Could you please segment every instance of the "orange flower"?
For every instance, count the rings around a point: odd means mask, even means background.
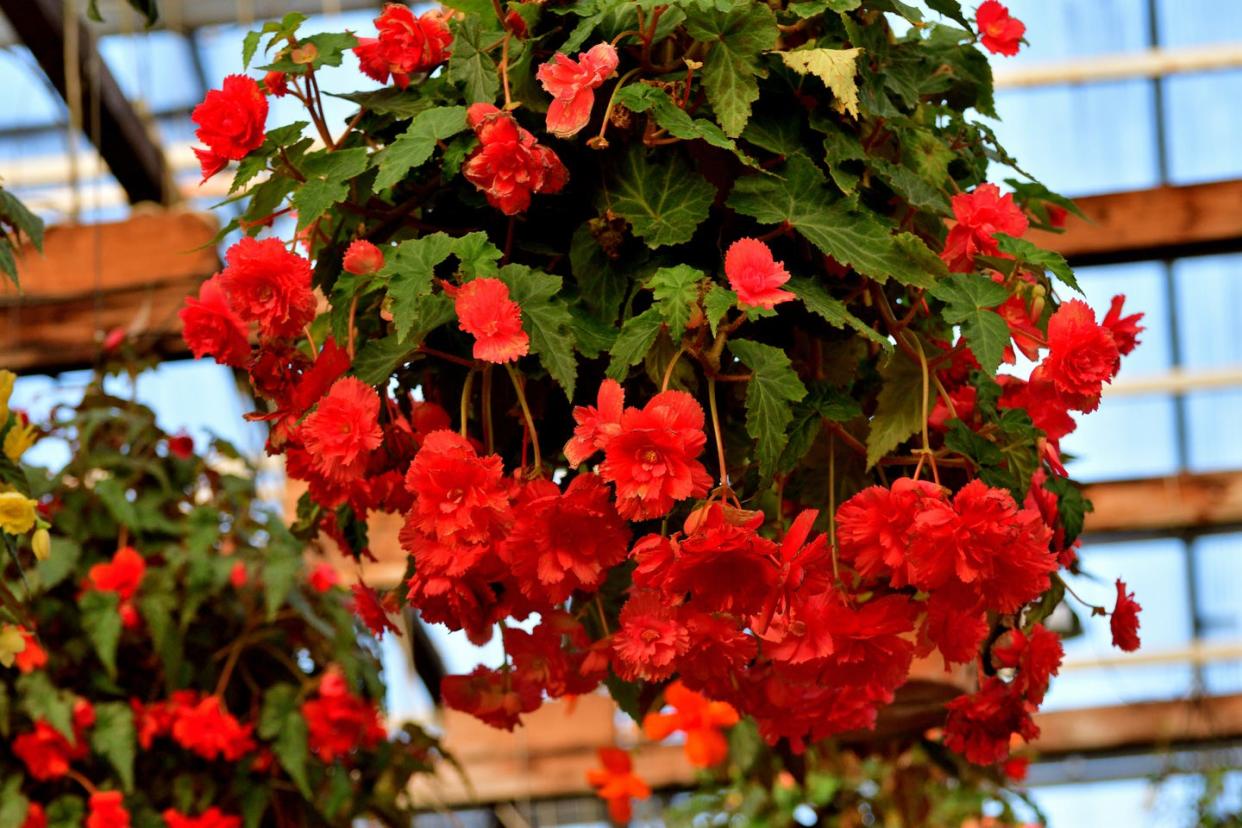
[[[665,688],[665,700],[676,712],[647,714],[643,722],[643,731],[648,738],[657,741],[665,739],[675,731],[686,732],[685,753],[691,764],[697,767],[711,767],[724,761],[728,754],[728,745],[721,729],[735,725],[740,720],[737,711],[728,703],[709,700],[704,696],[687,688],[680,680]]]
[[[632,798],[645,799],[651,795],[650,787],[634,772],[631,757],[627,752],[618,748],[608,747],[598,749],[598,755],[603,768],[587,770],[587,782],[597,789],[596,794],[607,802],[610,816],[614,822],[628,823],[632,815]]]

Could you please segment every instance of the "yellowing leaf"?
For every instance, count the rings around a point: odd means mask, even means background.
[[[845,112],[857,118],[859,114],[858,89],[856,79],[856,61],[862,49],[858,48],[844,49],[833,49],[817,48],[778,53],[789,68],[800,74],[814,74],[831,90],[836,100],[835,105],[839,112]]]

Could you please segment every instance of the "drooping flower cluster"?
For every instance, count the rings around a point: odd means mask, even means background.
[[[588,124],[594,100],[594,91],[615,72],[619,60],[616,50],[611,44],[601,43],[580,54],[576,60],[563,53],[557,53],[552,60],[539,68],[537,78],[545,90],[553,96],[546,117],[547,130],[550,134],[563,138],[573,137]]]
[[[224,79],[221,90],[209,90],[202,102],[193,111],[191,118],[198,126],[196,137],[207,146],[193,149],[202,167],[203,180],[210,178],[225,167],[229,161],[240,160],[263,144],[269,103],[255,80],[239,75],[230,75]]]
[[[417,16],[406,6],[390,2],[374,21],[378,31],[377,38],[360,38],[354,50],[363,72],[380,83],[387,83],[390,76],[398,88],[404,89],[409,86],[412,75],[434,69],[448,58],[452,35],[439,12],[428,12]]]
[[[463,176],[483,193],[491,205],[510,216],[526,211],[530,205],[532,194],[553,194],[559,192],[568,181],[568,171],[554,152],[538,142],[534,135],[519,125],[512,114],[487,103],[477,103],[468,108],[467,119],[479,140],[479,146],[461,168]]]

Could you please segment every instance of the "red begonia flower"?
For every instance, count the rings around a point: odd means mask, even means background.
[[[662,587],[670,595],[691,595],[690,604],[699,611],[730,612],[745,616],[758,612],[775,588],[778,571],[774,563],[779,548],[774,542],[759,535],[757,531],[764,518],[762,512],[731,519],[719,503],[712,503],[694,529],[674,544],[675,553],[665,570]]]
[[[1028,219],[1014,202],[1012,194],[1001,195],[998,187],[990,183],[982,183],[969,193],[959,193],[951,198],[956,223],[949,231],[942,257],[952,272],[970,272],[973,268],[976,255],[997,255],[998,244],[994,234],[1001,233],[1016,237],[1025,233],[1028,228]]]
[[[739,301],[742,305],[771,309],[780,303],[796,299],[796,294],[780,289],[791,277],[782,264],[774,259],[770,249],[765,242],[752,238],[742,238],[734,242],[726,252],[724,266],[730,287],[738,296]]]
[[[1026,27],[1021,21],[1011,16],[1008,8],[996,0],[986,0],[978,8],[976,18],[982,44],[992,53],[1007,56],[1017,55]]]
[[[235,367],[245,367],[250,358],[251,351],[244,322],[230,306],[221,284],[220,276],[216,275],[201,284],[198,297],[188,296],[178,315],[182,323],[184,340],[196,359],[210,355],[220,364]]]
[[[472,353],[475,358],[494,363],[504,363],[513,361],[529,353],[529,335],[522,329],[521,307],[511,299],[508,285],[496,278],[484,277],[474,279],[459,287],[450,287],[449,292],[454,298],[456,312],[461,330],[471,334],[475,339]]]
[[[123,794],[119,791],[96,791],[90,795],[88,802],[88,815],[85,821],[85,828],[130,828],[131,824],[129,811],[124,807]]]
[[[610,817],[616,823],[627,824],[632,818],[632,799],[648,799],[652,790],[633,770],[632,761],[628,753],[618,748],[604,747],[597,750],[602,769],[588,769],[586,776],[588,783],[596,789],[596,794],[607,803]]]
[[[1117,579],[1116,584],[1117,595],[1115,607],[1110,617],[1110,626],[1112,634],[1113,645],[1124,651],[1131,652],[1140,648],[1140,638],[1138,633],[1140,625],[1139,613],[1143,607],[1134,600],[1134,593],[1128,592],[1125,584],[1121,579]]]
[[[354,50],[363,72],[380,83],[387,83],[390,75],[394,83],[403,90],[408,86],[412,74],[429,71],[449,58],[452,35],[441,14],[433,11],[417,17],[404,5],[389,3],[374,21],[378,31],[378,38],[360,38]]]
[[[230,160],[240,160],[264,143],[265,125],[268,112],[268,102],[257,82],[243,75],[229,75],[224,79],[221,90],[209,90],[204,99],[192,112],[192,119],[198,126],[195,136],[207,146],[206,150],[194,149],[200,160],[204,180],[215,174]]]
[[[659,742],[675,732],[686,733],[685,753],[691,765],[701,768],[713,767],[724,761],[728,755],[728,744],[722,730],[738,723],[739,715],[736,709],[726,702],[714,701],[688,688],[679,680],[664,688],[665,703],[674,710],[669,713],[657,712],[648,714],[641,723],[646,737]]]
[[[61,778],[67,774],[74,754],[74,747],[63,735],[44,720],[40,719],[35,721],[33,731],[20,734],[13,738],[11,745],[13,753],[24,762],[30,776],[37,780],[44,781]]]
[[[263,82],[263,88],[267,94],[277,97],[284,97],[288,92],[288,78],[287,74],[277,71],[268,71],[264,77]]]
[[[838,508],[836,520],[840,559],[854,567],[864,580],[887,579],[894,588],[901,588],[911,583],[907,555],[910,529],[916,516],[924,510],[946,502],[944,490],[929,481],[900,478],[889,488],[872,486],[857,493]]]
[[[1009,754],[1012,735],[1017,734],[1028,742],[1039,736],[1039,729],[1032,719],[1029,706],[1018,691],[996,676],[986,678],[979,692],[950,700],[946,705],[949,711],[944,730],[944,745],[976,764],[987,765],[1002,762]]]
[[[615,379],[605,379],[599,387],[596,406],[576,406],[572,412],[576,423],[574,435],[565,445],[564,453],[571,466],[576,467],[600,450],[605,449],[609,440],[620,432],[624,400],[624,389]]]
[[[1058,673],[1064,653],[1059,636],[1040,624],[1035,624],[1029,636],[1018,629],[1011,630],[1003,640],[992,648],[992,653],[999,666],[1016,670],[1011,684],[1031,705],[1038,706],[1043,702],[1052,677]]]
[[[47,819],[45,810],[40,804],[28,800],[26,814],[20,828],[47,828]]]
[[[1137,335],[1146,328],[1138,324],[1143,319],[1144,313],[1138,313],[1122,317],[1122,310],[1125,299],[1125,295],[1117,295],[1112,298],[1109,310],[1101,322],[1102,326],[1108,329],[1113,336],[1120,355],[1129,355],[1138,344]]]
[[[1120,354],[1117,344],[1109,329],[1097,323],[1094,312],[1085,302],[1075,299],[1063,303],[1049,319],[1047,340],[1049,351],[1040,367],[1040,375],[1051,381],[1060,392],[1076,397],[1099,398],[1103,383],[1111,381],[1119,365]],[[1082,407],[1076,402],[1073,407]]]
[[[467,160],[462,169],[463,176],[485,194],[490,204],[510,216],[523,212],[529,207],[532,193],[552,194],[561,191],[568,179],[568,171],[552,150],[538,143],[534,136],[519,125],[511,114],[488,103],[475,103],[467,111],[467,121],[479,139],[480,145]]]
[[[324,762],[330,763],[359,749],[366,750],[373,748],[386,737],[375,704],[351,693],[343,676],[337,668],[330,668],[321,678],[316,696],[302,703],[301,712],[307,724],[309,748]]]
[[[357,275],[374,275],[384,267],[385,259],[383,251],[374,244],[363,239],[359,239],[352,242],[343,256],[343,267],[347,272]]]
[[[551,134],[565,138],[571,137],[585,127],[589,120],[594,99],[594,90],[616,71],[619,60],[616,50],[610,43],[600,43],[581,53],[576,60],[563,53],[557,53],[552,60],[539,67],[536,78],[553,98],[547,113],[547,129]]]
[[[250,724],[243,725],[228,712],[219,696],[212,695],[196,699],[182,697],[175,709],[171,735],[180,746],[208,760],[220,758],[234,763],[257,748],[252,735],[254,726]]]
[[[496,454],[481,458],[472,444],[456,432],[444,430],[428,434],[406,475],[406,486],[415,496],[415,503],[409,518],[418,530],[438,540],[456,539],[471,542],[491,541],[508,520],[510,508],[507,485],[504,480],[502,462]]]
[[[23,628],[17,628],[25,641],[25,648],[14,656],[14,664],[22,674],[26,674],[42,668],[48,663],[48,654],[41,646],[33,633]]]
[[[319,593],[326,593],[339,583],[340,577],[337,571],[330,563],[320,562],[312,570],[308,578],[308,582],[312,589]]]
[[[110,562],[95,564],[88,570],[88,586],[94,590],[116,593],[121,602],[129,601],[137,591],[145,574],[146,566],[144,558],[132,547],[126,546],[117,550]]]
[[[676,659],[687,652],[691,644],[689,633],[674,607],[658,592],[651,590],[639,590],[632,593],[620,614],[620,626],[611,639],[616,659],[614,666],[619,676],[628,680],[658,681],[668,677],[674,672]]]
[[[381,445],[383,434],[378,422],[380,399],[374,388],[354,377],[347,376],[337,380],[299,427],[299,435],[305,447],[310,452],[315,468],[331,480],[347,482],[361,476],[365,471],[370,454]]]
[[[391,619],[375,590],[359,581],[350,587],[353,596],[352,607],[354,612],[377,638],[382,638],[387,631],[391,631],[397,635],[401,636],[401,631]]]
[[[623,412],[619,432],[607,443],[604,460],[599,469],[601,476],[616,485],[618,512],[627,519],[642,520],[661,517],[669,512],[675,502],[705,494],[712,481],[698,458],[707,443],[704,429],[705,417],[702,407],[687,392],[671,390],[653,396],[642,409],[628,408]]]
[[[224,813],[218,807],[212,806],[196,817],[185,815],[171,808],[164,811],[162,815],[169,828],[241,828],[242,821],[240,817]]]
[[[311,287],[312,270],[309,261],[287,249],[278,238],[259,240],[244,236],[226,252],[227,265],[219,275],[221,285],[228,296],[229,304],[243,320],[258,322],[261,333],[270,337],[292,337],[298,335],[315,316],[316,304]]]
[[[510,731],[520,723],[521,714],[538,709],[541,703],[540,693],[537,685],[515,682],[511,672],[493,670],[481,665],[467,675],[449,675],[442,680],[441,689],[445,704],[450,708],[468,713],[496,728]]]

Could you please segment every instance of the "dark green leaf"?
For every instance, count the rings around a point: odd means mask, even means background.
[[[711,121],[691,117],[686,111],[675,104],[666,91],[647,84],[637,83],[626,86],[616,96],[616,102],[635,112],[650,112],[658,125],[675,137],[685,140],[701,140],[713,146],[733,152],[745,165],[758,168],[758,163],[739,149],[735,141],[724,133],[721,128]]]
[[[74,795],[63,795],[53,800],[46,808],[47,828],[81,828],[86,812],[85,803],[81,797]]]
[[[302,563],[299,546],[293,537],[283,533],[282,526],[282,534],[269,545],[262,572],[264,590],[263,594],[267,620],[272,620],[284,605],[295,586],[302,569]]]
[[[490,240],[485,232],[477,231],[455,239],[454,252],[459,262],[458,272],[469,278],[476,278],[482,276],[494,276],[498,268],[498,262],[504,255]]]
[[[966,17],[962,10],[959,0],[925,0],[927,6],[934,11],[938,12],[958,23],[967,30],[971,30],[971,23]]]
[[[16,688],[20,699],[19,707],[32,720],[42,719],[72,742],[76,738],[74,733],[72,713],[76,698],[72,692],[56,688],[52,683],[47,673],[43,671],[37,671],[17,677]]]
[[[378,276],[387,280],[387,290],[394,327],[401,340],[407,340],[418,319],[420,308],[420,299],[431,292],[435,268],[453,254],[457,240],[444,233],[439,232],[418,238],[405,241],[386,253],[385,266]]]
[[[830,295],[824,287],[810,279],[804,278],[795,278],[790,281],[789,285],[809,310],[822,318],[836,328],[849,328],[887,349],[891,349],[893,345],[889,340],[850,312],[843,302]]]
[[[305,157],[301,170],[308,180],[294,190],[292,202],[298,211],[298,230],[304,229],[337,203],[346,199],[349,192],[349,181],[363,172],[368,166],[368,150],[362,147],[332,152],[323,152]]]
[[[1072,270],[1061,254],[1040,247],[1026,240],[1002,234],[995,235],[1000,251],[1009,254],[1020,262],[1049,270],[1064,284],[1081,294],[1083,293]]]
[[[478,17],[468,17],[456,23],[452,51],[447,70],[448,79],[457,84],[463,89],[467,102],[472,104],[480,102],[493,103],[496,99],[499,89],[499,76],[495,60],[483,50],[501,35],[493,31],[482,31]]]
[[[121,780],[123,790],[129,792],[133,790],[135,761],[137,746],[133,711],[127,702],[96,702],[94,708],[96,717],[94,725],[90,732],[91,747],[95,753],[107,759]]]
[[[462,132],[467,128],[465,107],[451,106],[427,110],[414,118],[407,130],[403,133],[379,155],[379,172],[374,185],[378,191],[392,186],[404,178],[410,170],[423,164],[431,157],[437,142]]]
[[[731,137],[739,137],[750,117],[752,105],[759,96],[758,77],[767,75],[760,62],[760,55],[774,46],[778,32],[773,12],[765,3],[754,3],[749,0],[735,0],[727,11],[721,12],[714,8],[701,5],[687,8],[686,31],[696,40],[710,44],[701,75],[708,99],[724,132]]]
[[[870,427],[867,439],[867,468],[871,468],[894,449],[923,426],[922,380],[921,367],[899,351],[893,351],[880,363],[879,372],[883,382],[877,401],[877,407],[870,421]]]
[[[761,474],[767,479],[774,472],[788,438],[786,429],[793,417],[792,405],[806,397],[807,390],[793,369],[789,358],[781,349],[752,340],[736,339],[728,342],[729,350],[751,370],[753,376],[747,385],[746,402],[747,413],[746,426],[748,434],[756,440],[756,456]]]
[[[716,193],[715,188],[690,168],[679,156],[663,161],[649,160],[643,148],[637,145],[626,157],[616,178],[608,205],[612,211],[629,222],[635,236],[644,240],[649,247],[654,248],[686,242],[692,237],[699,224],[706,218]]]
[[[703,301],[704,312],[709,325],[712,336],[716,336],[718,325],[730,309],[736,307],[738,301],[736,293],[718,284],[713,283]]]
[[[592,231],[592,220],[579,225],[571,240],[569,256],[571,269],[582,299],[590,309],[604,321],[611,323],[616,319],[620,305],[626,296],[631,285],[634,262],[626,259],[614,259],[609,257]]]
[[[78,601],[84,629],[110,678],[116,676],[116,653],[122,629],[118,598],[115,593],[92,590],[84,591]]]
[[[29,238],[37,250],[42,251],[44,235],[44,221],[33,213],[18,199],[0,186],[0,218],[3,222],[12,226]]]
[[[53,588],[74,573],[78,561],[81,554],[81,546],[68,538],[53,534],[51,541],[51,554],[47,560],[39,561],[36,565],[36,573],[40,587],[45,591]]]
[[[540,362],[551,377],[559,383],[569,400],[573,400],[577,371],[571,316],[564,300],[558,296],[562,287],[561,277],[530,269],[524,266],[510,264],[500,269],[496,275],[509,287],[511,297],[521,308],[524,328],[530,337],[532,352],[539,356]]]
[[[365,384],[378,386],[386,385],[393,371],[400,365],[404,364],[417,348],[417,344],[401,338],[395,333],[382,338],[370,340],[359,350],[352,366],[352,373]]]
[[[664,326],[663,318],[658,308],[652,307],[625,322],[613,346],[610,363],[606,372],[608,377],[618,380],[623,380],[630,367],[642,361],[655,342]]]
[[[663,320],[669,329],[670,335],[676,343],[683,335],[693,307],[698,299],[700,283],[705,279],[705,273],[687,265],[679,265],[657,269],[647,284],[652,290]]]
[[[938,283],[928,294],[946,303],[943,315],[947,323],[961,325],[962,333],[981,366],[990,375],[995,375],[1010,337],[1008,323],[992,309],[1009,299],[1009,290],[985,276],[974,274],[957,274]]]
[[[297,688],[289,684],[278,684],[269,688],[265,693],[259,721],[258,731],[260,738],[271,740],[274,753],[282,766],[305,796],[311,797],[306,767],[309,756],[306,723],[300,712]]]

